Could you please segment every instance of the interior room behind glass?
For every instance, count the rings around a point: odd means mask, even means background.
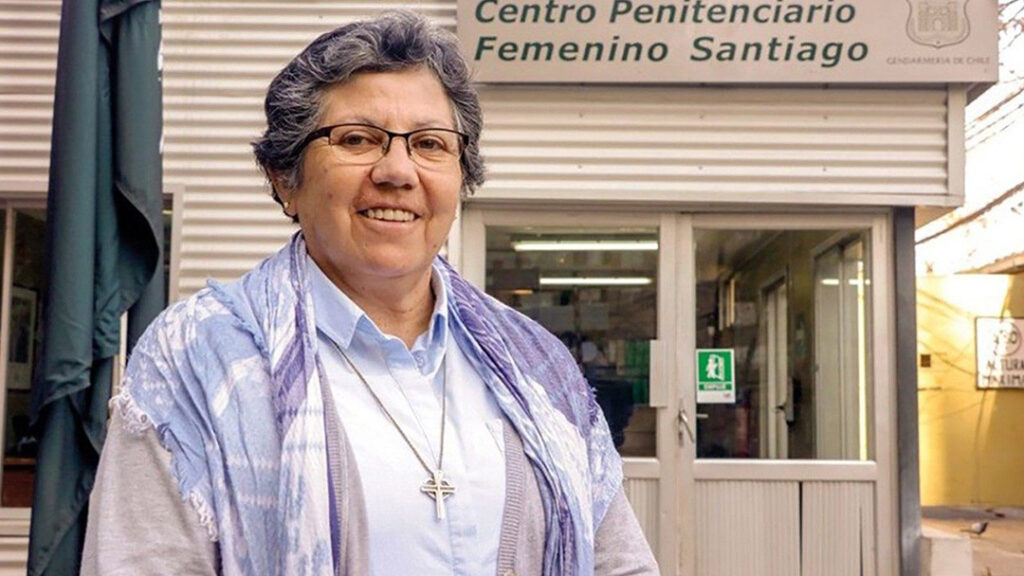
[[[696,292],[695,336],[698,349],[732,349],[735,357],[735,402],[697,404],[697,450],[699,458],[829,459],[864,460],[872,459],[872,401],[869,327],[871,311],[868,234],[863,230],[699,230],[695,232]]]
[[[658,235],[656,229],[604,228],[586,229],[582,228],[490,227],[487,232],[486,287],[488,293],[537,321],[562,340],[574,356],[591,385],[603,410],[620,453],[629,456],[655,456],[655,436],[655,411],[649,405],[650,342],[657,334]]]

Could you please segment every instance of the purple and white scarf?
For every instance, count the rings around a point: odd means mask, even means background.
[[[111,401],[130,429],[139,432],[154,426],[164,447],[171,452],[174,472],[183,498],[194,506],[211,538],[219,541],[223,575],[259,575],[331,576],[338,562],[331,540],[338,542],[339,517],[331,514],[325,430],[315,323],[303,238],[297,233],[288,245],[231,285],[214,284],[168,309],[157,318],[131,354],[121,393]],[[466,282],[440,257],[433,263],[448,290],[451,328],[458,343],[522,439],[527,456],[537,474],[546,520],[544,575],[591,575],[594,567],[594,532],[622,484],[621,464],[603,416],[571,355],[549,331]]]

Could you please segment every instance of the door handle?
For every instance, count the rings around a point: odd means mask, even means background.
[[[678,433],[681,442],[688,436],[691,442],[695,444],[696,443],[695,436],[692,429],[689,418],[686,412],[685,408],[681,407],[678,414]]]

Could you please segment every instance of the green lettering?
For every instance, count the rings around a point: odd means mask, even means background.
[[[554,50],[554,46],[552,42],[526,42],[523,44],[522,55],[522,60],[529,60],[532,52],[532,60],[537,61],[542,60],[547,61],[551,61]],[[541,57],[542,51],[546,51],[544,58]]]
[[[576,61],[578,56],[579,48],[578,44],[575,42],[566,42],[559,48],[559,58],[563,61]]]
[[[707,18],[710,23],[721,23],[725,21],[727,7],[722,4],[713,4],[707,8]]]
[[[782,19],[787,23],[803,23],[803,6],[799,4],[791,4],[788,8],[786,13]]]
[[[648,51],[648,56],[651,61],[655,62],[659,62],[665,59],[668,53],[668,47],[665,43],[657,42],[652,44]]]
[[[539,4],[523,4],[521,14],[519,21],[524,23],[529,22],[537,23],[540,20],[541,8]]]
[[[731,61],[735,59],[737,44],[730,42],[724,42],[721,49],[717,52],[716,57],[718,61]]]
[[[666,22],[671,23],[675,22],[676,18],[676,6],[673,4],[662,4],[658,6],[657,17],[657,22],[660,23]]]
[[[711,48],[707,47],[707,45],[713,46],[714,42],[714,38],[709,36],[702,36],[694,39],[693,44],[693,48],[697,51],[701,52],[700,56],[693,54],[690,55],[690,59],[694,61],[706,61],[712,58],[713,52]]]
[[[596,51],[596,56],[592,57],[596,61],[601,61],[603,56],[604,44],[600,42],[591,42],[585,44],[584,48],[583,61],[591,61],[592,53]]]
[[[643,52],[643,45],[638,42],[628,42],[623,45],[623,50],[621,60],[626,62],[630,57],[630,53],[633,52],[633,61],[638,61],[641,59]]]
[[[609,21],[611,23],[616,23],[618,17],[629,13],[632,11],[632,2],[629,0],[614,0],[612,7],[612,12]]]
[[[495,36],[482,36],[478,39],[478,43],[474,58],[477,61],[481,60],[482,56],[485,51],[493,51],[494,49],[493,43],[497,40]]]
[[[816,59],[817,49],[816,44],[808,42],[803,42],[800,49],[796,55],[797,60],[802,61],[812,61]]]
[[[822,49],[821,54],[823,60],[822,67],[829,68],[835,67],[841,60],[843,49],[843,43],[831,42],[830,43],[826,43]]]
[[[490,5],[497,5],[497,0],[481,0],[477,5],[475,13],[476,18],[478,22],[488,23],[493,22],[494,18],[493,16],[489,17],[490,18],[484,16],[484,10],[485,6]]]
[[[744,44],[741,60],[745,61],[753,59],[754,60],[760,60],[762,53],[762,45],[758,42],[749,42]],[[729,60],[733,60],[733,53],[730,52]],[[753,52],[753,58],[749,57],[751,52]],[[720,52],[719,56],[719,60],[722,60]],[[734,46],[736,44],[726,43]]]
[[[515,61],[518,48],[514,42],[505,42],[498,48],[498,55],[501,60],[506,61]]]
[[[514,4],[504,4],[498,11],[498,19],[503,23],[515,23],[517,20],[518,5]]]
[[[649,4],[640,4],[633,13],[633,19],[638,23],[646,24],[652,22],[651,17],[654,12],[654,8]]]
[[[860,61],[867,57],[868,51],[868,47],[865,43],[861,42],[856,42],[858,43],[851,44],[848,50],[848,56],[850,60],[855,61]],[[857,55],[855,55],[854,49],[858,51]]]

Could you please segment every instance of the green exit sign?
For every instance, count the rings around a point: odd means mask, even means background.
[[[733,349],[697,349],[696,353],[697,383],[697,403],[712,404],[733,404],[736,400],[735,361]]]

